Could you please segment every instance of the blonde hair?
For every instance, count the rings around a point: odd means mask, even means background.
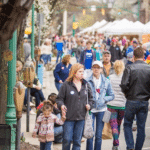
[[[121,60],[116,60],[114,64],[114,68],[115,72],[117,75],[121,74],[124,70],[125,67],[123,61]]]
[[[23,65],[21,61],[17,61],[16,63],[16,67],[21,67],[22,69]]]
[[[69,75],[69,76],[66,81],[70,82],[71,81],[72,81],[75,76],[75,75],[79,69],[83,68],[84,70],[84,66],[81,64],[77,63],[73,65],[70,70]]]
[[[64,65],[68,65],[67,64],[70,60],[71,59],[71,55],[65,55],[62,60],[62,62]]]
[[[42,109],[43,113],[45,111],[53,112],[53,103],[51,101],[47,100],[43,101],[43,107]]]

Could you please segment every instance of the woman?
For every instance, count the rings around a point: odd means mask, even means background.
[[[112,85],[113,91],[114,89],[115,98],[114,100],[108,103],[107,104],[108,109],[111,113],[110,124],[112,129],[113,137],[113,146],[112,150],[120,150],[119,146],[119,142],[120,128],[123,117],[124,119],[124,114],[126,99],[124,95],[121,90],[120,86],[124,69],[124,65],[123,61],[119,60],[117,60],[116,62],[115,60],[114,66],[115,74],[110,75],[110,80]]]
[[[71,142],[73,138],[73,150],[80,150],[81,146],[81,140],[83,132],[85,120],[85,116],[88,109],[89,111],[91,107],[92,109],[93,103],[93,98],[91,89],[89,85],[83,78],[84,68],[84,66],[78,63],[72,66],[70,71],[69,76],[60,89],[58,96],[56,100],[58,107],[59,108],[60,108],[62,112],[66,111],[66,120],[63,127],[63,142],[62,149],[65,150],[70,150]],[[88,105],[87,102],[87,95],[88,97]]]
[[[60,88],[63,82],[68,78],[69,72],[70,69],[72,65],[70,64],[71,56],[69,55],[65,55],[63,58],[61,63],[57,64],[57,65],[54,71],[55,83],[55,85],[58,91],[59,91]]]
[[[102,131],[104,126],[104,122],[102,121],[104,114],[107,109],[107,102],[108,102],[114,99],[114,95],[110,82],[107,78],[106,79],[102,73],[103,67],[103,66],[102,62],[98,61],[95,61],[92,66],[92,69],[93,73],[91,77],[87,79],[88,83],[89,83],[91,88],[92,88],[93,98],[95,102],[94,108],[91,110],[92,114],[93,122],[93,128],[95,127],[94,123],[96,118],[96,127],[95,140],[95,144],[93,149],[93,138],[87,140],[87,145],[86,150],[101,150],[102,136]]]

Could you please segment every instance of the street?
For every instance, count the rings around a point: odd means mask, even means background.
[[[25,135],[25,142],[29,142],[29,143],[34,145],[38,145],[40,144],[37,138],[36,139],[32,138],[32,132],[34,128],[35,124],[35,121],[36,115],[30,115],[30,132],[28,133],[26,133],[26,113],[23,113],[22,119],[21,130]],[[55,92],[53,93],[58,93],[55,87],[53,73],[53,71],[44,71],[43,87],[43,91],[45,98],[47,98],[49,94]],[[150,150],[150,117],[150,111],[147,118],[146,129],[146,139],[143,148],[143,150]],[[102,150],[111,150],[112,148],[112,140],[103,140],[102,143]],[[123,128],[123,123],[122,123],[120,139],[120,144],[121,150],[126,150],[126,146],[124,137]],[[60,150],[62,149],[62,145],[60,144],[54,144],[53,146],[53,150]],[[86,141],[81,144],[81,150],[85,150],[86,148]],[[76,61],[74,56],[71,61],[73,65]],[[136,133],[138,132],[134,132],[134,140],[136,137]],[[53,58],[54,60],[52,61],[54,64],[55,60],[55,58]],[[135,126],[135,121],[134,124]]]

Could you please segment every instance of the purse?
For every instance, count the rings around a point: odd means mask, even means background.
[[[111,115],[111,113],[108,109],[107,111],[105,111],[103,118],[103,120],[102,121],[106,123],[109,123]]]
[[[93,125],[92,127],[93,121],[91,115],[90,116],[89,111],[87,111],[85,119],[85,122],[83,136],[84,138],[89,139],[93,137],[94,136]],[[87,95],[87,105],[88,103],[88,92],[87,85],[86,83]]]
[[[102,133],[102,139],[107,140],[108,139],[112,139],[113,135],[112,137],[112,130],[110,124],[111,123],[105,123],[104,126]]]

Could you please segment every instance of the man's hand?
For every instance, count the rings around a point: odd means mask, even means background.
[[[35,87],[37,90],[41,90],[41,88],[37,86]]]
[[[66,113],[67,111],[67,109],[65,105],[62,105],[61,107],[61,111]]]
[[[90,105],[88,103],[86,106],[87,111],[88,110],[90,110]]]
[[[63,83],[62,80],[59,80],[59,83]]]

